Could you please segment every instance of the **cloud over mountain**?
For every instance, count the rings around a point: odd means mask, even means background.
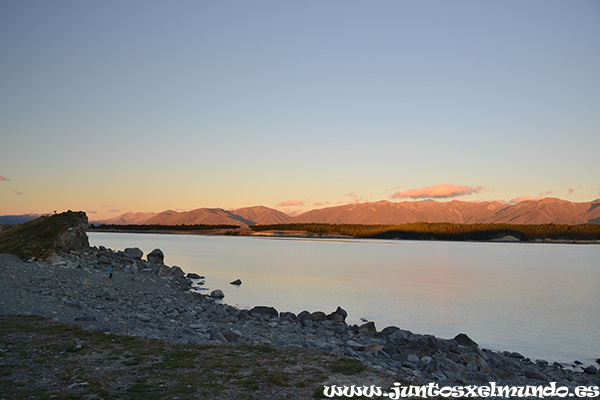
[[[304,202],[299,200],[286,200],[288,201],[284,201],[277,204],[276,207],[286,207],[303,206],[304,204]]]
[[[440,184],[433,186],[425,187],[418,189],[410,189],[406,191],[394,193],[391,197],[393,199],[398,199],[409,198],[416,199],[439,198],[450,198],[475,194],[480,192],[483,190],[482,186],[463,186],[448,184]]]

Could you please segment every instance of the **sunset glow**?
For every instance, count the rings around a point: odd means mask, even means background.
[[[295,214],[329,206],[380,201],[462,200],[471,201],[495,200],[510,203],[547,196],[584,203],[600,197],[597,150],[600,146],[600,3],[593,1],[563,2],[534,1],[366,2],[181,1],[175,5],[162,1],[98,2],[46,1],[1,2],[0,11],[0,216],[70,210],[85,210],[92,219],[108,219],[127,212],[187,211],[202,207],[230,209],[262,205]]]

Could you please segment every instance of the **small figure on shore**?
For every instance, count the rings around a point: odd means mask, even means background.
[[[112,279],[113,273],[113,268],[111,265],[109,268],[109,279]]]

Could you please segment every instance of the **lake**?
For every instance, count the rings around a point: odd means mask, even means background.
[[[138,234],[89,232],[90,244],[120,250],[129,247],[138,247],[146,254],[158,247],[164,252],[166,265],[178,265],[186,272],[193,272],[206,276],[206,288],[223,290],[225,303],[242,308],[264,305],[273,306],[279,311],[300,312],[304,310],[331,312],[339,305],[347,311],[349,324],[363,324],[362,319],[374,321],[378,330],[392,325],[418,333],[450,338],[461,332],[466,333],[484,349],[517,351],[529,358],[563,362],[579,360],[588,365],[600,356],[600,245],[586,245],[417,241],[301,239],[160,234]],[[243,281],[240,287],[228,284],[236,279]]]

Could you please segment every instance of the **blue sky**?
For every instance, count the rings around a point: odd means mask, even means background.
[[[585,202],[600,197],[598,152],[600,135],[600,3],[596,1],[119,1],[24,1],[0,1],[0,214],[80,209],[106,217],[129,211],[187,210],[200,207],[234,208],[261,204],[290,211],[357,201],[428,199],[428,188],[459,188],[435,199],[509,201],[524,196],[549,196]],[[419,192],[423,197],[407,198],[403,195]]]

